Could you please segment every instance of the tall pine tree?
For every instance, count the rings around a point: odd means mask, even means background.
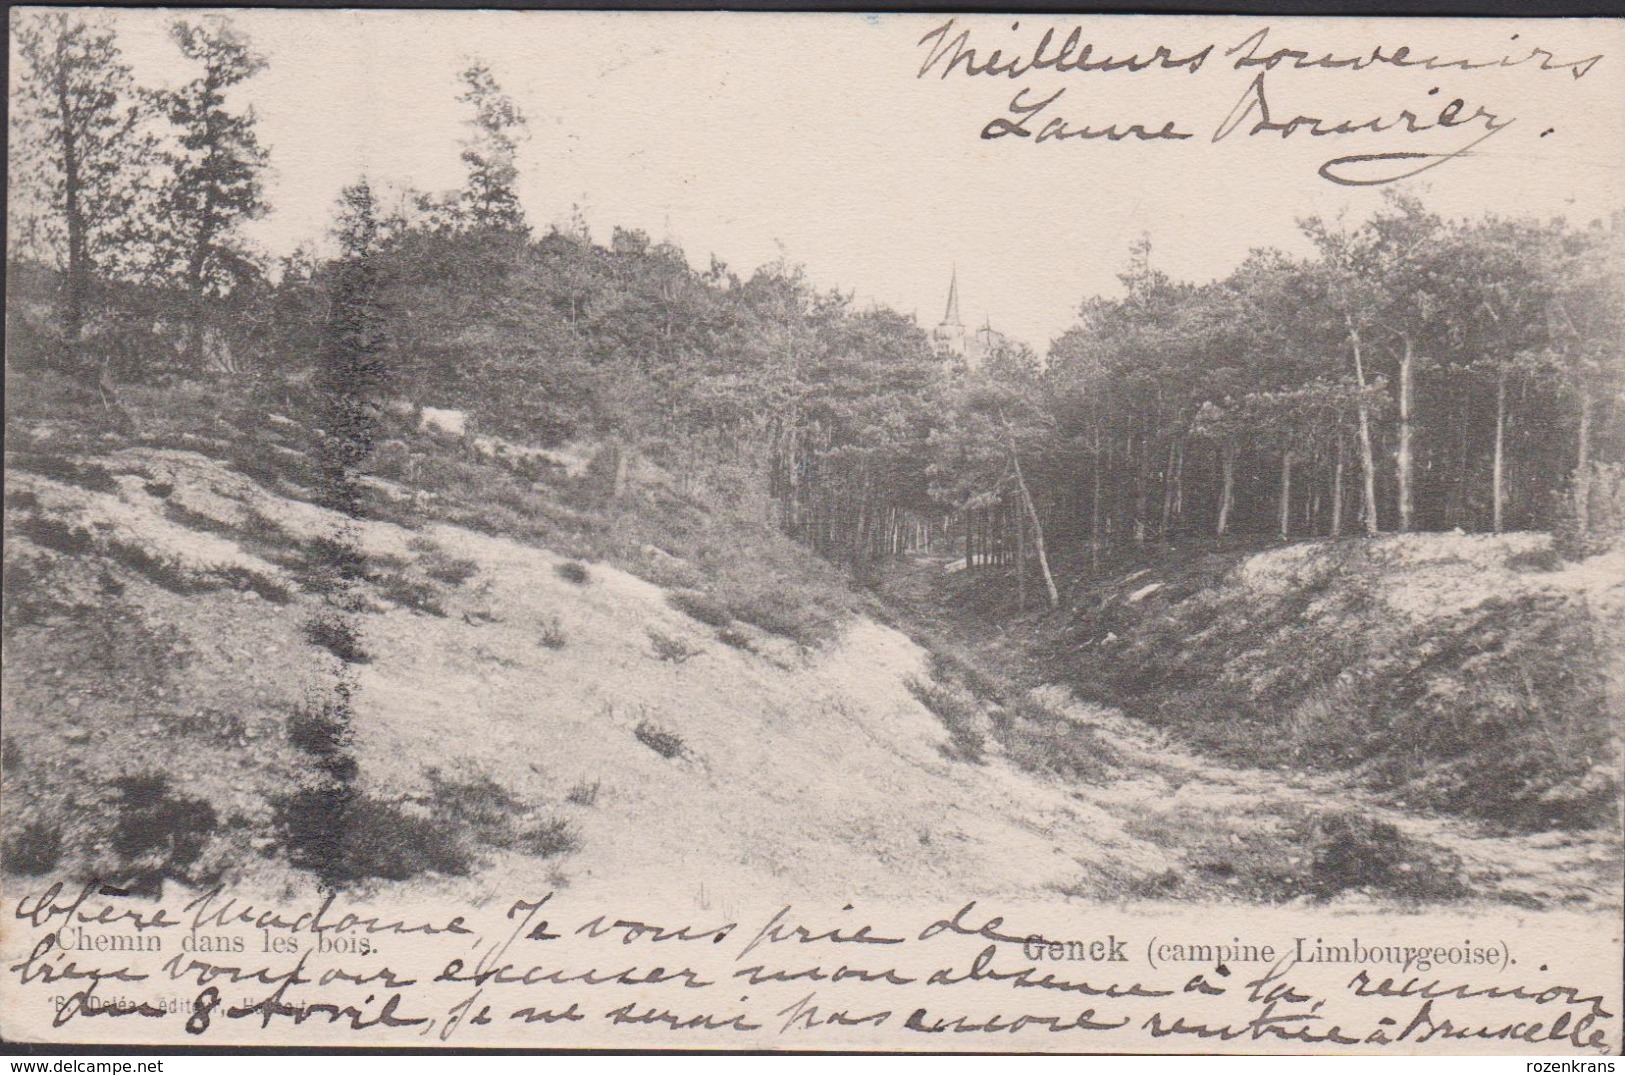
[[[106,274],[119,271],[136,245],[138,212],[154,150],[152,137],[143,130],[143,114],[132,83],[130,67],[122,61],[113,31],[103,22],[64,10],[16,15],[15,33],[22,66],[13,100],[14,251],[21,249],[58,267],[63,272],[62,335],[70,356],[79,357],[98,285]]]
[[[186,351],[194,367],[202,363],[210,297],[225,295],[256,272],[253,257],[240,232],[240,224],[266,212],[261,177],[268,155],[257,139],[253,109],[231,110],[226,92],[260,72],[267,63],[226,19],[212,16],[196,24],[178,20],[171,27],[171,37],[185,57],[203,66],[203,74],[180,88],[156,95],[164,113],[177,130],[179,147],[170,153],[170,173],[161,198],[167,267],[180,276],[188,298]]]
[[[461,158],[469,172],[461,208],[468,227],[523,232],[528,230],[516,190],[518,175],[516,161],[518,143],[526,134],[526,119],[516,104],[499,87],[489,68],[482,62],[473,63],[459,75],[465,87],[458,100],[474,110],[468,122],[473,132],[464,142]]]

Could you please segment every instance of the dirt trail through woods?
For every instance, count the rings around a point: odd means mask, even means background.
[[[1117,819],[1164,850],[1187,876],[1183,892],[1223,895],[1226,888],[1245,887],[1246,876],[1226,875],[1226,845],[1245,858],[1244,845],[1267,848],[1286,820],[1318,811],[1350,809],[1458,860],[1470,899],[1486,899],[1532,907],[1619,908],[1625,901],[1625,880],[1617,834],[1604,831],[1506,834],[1464,819],[1410,812],[1359,787],[1347,774],[1235,767],[1194,752],[1162,732],[1115,709],[1080,701],[1065,687],[1048,682],[1031,692],[1048,706],[1096,733],[1121,762],[1108,781],[1076,787],[1074,797]],[[945,561],[920,556],[885,580],[886,595],[921,632],[946,641],[954,652],[985,670],[1021,683],[1033,683],[1044,675],[1028,634],[972,621],[943,612],[939,588]],[[1544,585],[1583,594],[1592,606],[1609,652],[1625,652],[1625,548],[1542,577]],[[1112,889],[1125,879],[1113,875],[1114,859],[1108,854],[1084,865],[1077,890]],[[1625,669],[1616,664],[1608,670],[1614,712],[1625,711]],[[1288,865],[1297,866],[1302,849],[1283,839],[1278,850]],[[1370,894],[1352,893],[1340,898],[1357,902]],[[1147,879],[1129,882],[1143,890]]]
[[[1528,906],[1617,907],[1620,903],[1620,857],[1604,834],[1551,832],[1531,835],[1498,835],[1464,820],[1418,816],[1386,804],[1341,777],[1290,771],[1232,768],[1192,754],[1117,712],[1074,702],[1067,709],[1073,719],[1099,730],[1126,763],[1112,783],[1085,791],[1091,800],[1119,816],[1141,818],[1146,829],[1165,825],[1170,843],[1188,842],[1200,847],[1205,826],[1242,833],[1253,825],[1269,830],[1284,809],[1351,808],[1374,820],[1391,824],[1411,839],[1457,854],[1475,895]]]

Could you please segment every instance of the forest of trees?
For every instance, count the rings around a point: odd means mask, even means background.
[[[224,18],[178,19],[172,41],[195,78],[164,90],[136,87],[109,25],[87,12],[62,10],[18,16],[19,88],[13,112],[8,368],[74,377],[116,414],[120,386],[212,377],[226,390],[283,399],[312,384],[363,409],[391,399],[466,409],[482,431],[541,446],[587,437],[641,453],[698,484],[719,464],[754,475],[787,531],[860,573],[880,557],[929,545],[979,564],[1015,565],[1016,585],[1057,602],[1051,559],[1078,571],[1156,542],[1285,540],[1417,530],[1552,530],[1575,552],[1620,531],[1625,447],[1625,216],[1581,224],[1510,217],[1443,220],[1412,195],[1394,195],[1365,221],[1301,220],[1307,256],[1258,249],[1223,280],[1188,284],[1157,271],[1149,241],[1126,252],[1120,297],[1088,299],[1045,355],[1010,344],[973,371],[937,352],[914,319],[811,286],[799,269],[780,262],[742,277],[717,261],[697,271],[681,250],[626,229],[596,243],[580,220],[533,228],[515,190],[527,119],[480,62],[462,72],[464,189],[440,193],[381,189],[363,175],[337,193],[330,243],[272,262],[244,239],[242,223],[268,212],[261,181],[270,156],[233,92],[268,62]]]

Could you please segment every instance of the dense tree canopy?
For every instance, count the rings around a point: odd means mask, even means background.
[[[176,25],[175,43],[201,70],[192,83],[154,95],[169,162],[147,286],[125,312],[162,310],[164,295],[220,326],[230,362],[198,353],[196,331],[133,376],[266,378],[281,384],[347,382],[356,407],[390,398],[467,410],[481,431],[536,445],[590,437],[645,454],[689,482],[744,469],[784,529],[858,571],[878,558],[927,545],[963,556],[967,566],[1010,565],[1025,595],[1030,563],[1049,578],[1049,557],[1081,565],[1156,542],[1296,539],[1415,529],[1553,528],[1581,543],[1619,527],[1625,216],[1584,225],[1494,217],[1446,221],[1409,196],[1395,196],[1361,223],[1303,220],[1307,256],[1258,249],[1221,280],[1187,283],[1158,270],[1149,241],[1130,249],[1119,296],[1088,298],[1042,360],[1025,345],[1001,345],[975,370],[939,352],[913,319],[813,287],[797,268],[779,263],[742,277],[715,260],[698,270],[677,247],[619,228],[601,245],[577,225],[533,235],[518,198],[516,154],[525,120],[482,63],[464,70],[466,190],[436,200],[384,193],[360,178],[339,196],[332,256],[297,253],[271,274],[235,226],[263,209],[258,176],[267,161],[248,110],[232,108],[228,92],[265,63],[226,21]],[[67,139],[93,167],[74,210],[65,196],[45,199],[46,220],[86,252],[45,264],[81,281],[123,279],[104,252],[118,210],[144,180],[112,35],[51,12],[26,28],[23,147],[65,169]],[[111,72],[104,95],[68,79],[78,104],[52,111],[50,91],[80,67],[81,53]],[[39,249],[12,244],[10,260],[39,267]],[[143,331],[157,340],[172,329],[148,313]]]

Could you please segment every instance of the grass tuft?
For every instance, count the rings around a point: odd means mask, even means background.
[[[703,654],[703,650],[691,646],[683,640],[674,636],[670,636],[650,627],[647,632],[654,650],[655,655],[659,661],[680,665],[697,656]]]
[[[563,649],[567,644],[568,640],[558,617],[554,616],[545,623],[538,641],[544,647],[555,651]]]
[[[589,807],[595,806],[601,789],[601,781],[594,781],[590,783],[582,782],[575,784],[566,795],[566,801],[574,805]]]

